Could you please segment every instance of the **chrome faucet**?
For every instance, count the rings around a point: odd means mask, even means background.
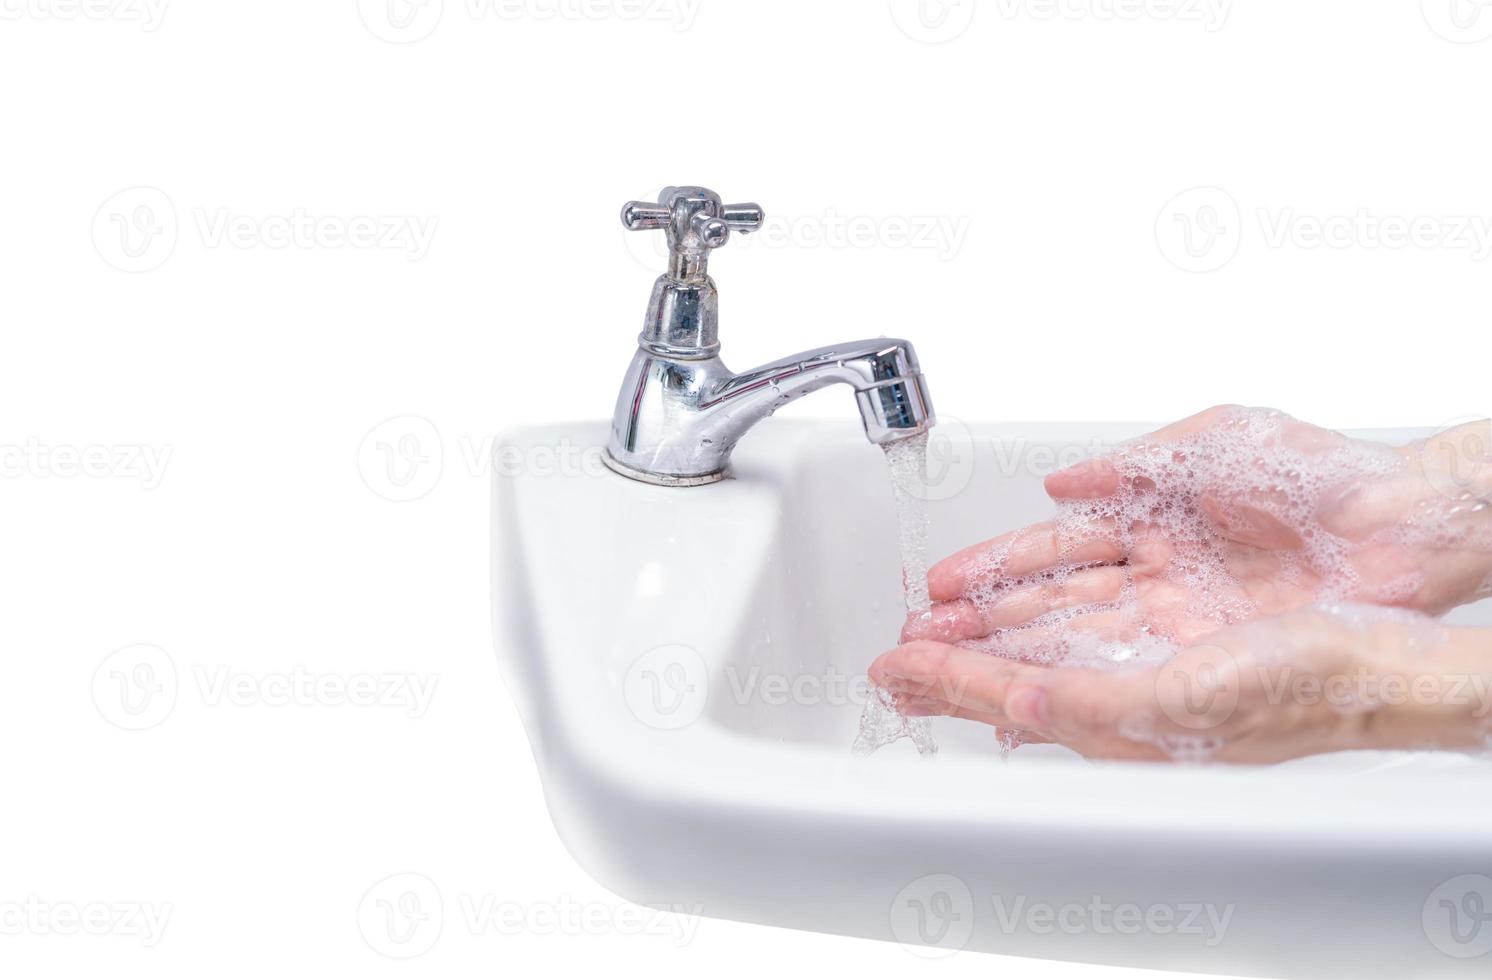
[[[605,462],[611,469],[630,478],[664,486],[693,486],[716,482],[726,475],[733,447],[751,427],[794,399],[833,383],[853,386],[866,433],[872,443],[884,444],[926,432],[936,421],[913,345],[903,339],[879,338],[823,347],[789,356],[741,373],[730,372],[719,358],[717,290],[706,269],[709,252],[727,242],[733,230],[745,234],[760,229],[765,215],[757,204],[723,204],[720,197],[704,187],[666,187],[658,203],[630,202],[622,208],[621,221],[628,230],[665,229],[670,253],[668,270],[655,281],[636,352],[619,391]]]

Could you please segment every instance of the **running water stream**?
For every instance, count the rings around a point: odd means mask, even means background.
[[[927,576],[928,563],[927,552],[928,516],[923,486],[929,436],[924,433],[883,445],[889,467],[898,521],[898,538],[903,568],[905,603],[910,616],[931,616]],[[890,693],[878,687],[870,686],[853,747],[855,753],[864,755],[903,738],[911,738],[920,754],[927,756],[937,751],[928,718],[909,718],[899,712]]]

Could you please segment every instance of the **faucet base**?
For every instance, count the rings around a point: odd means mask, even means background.
[[[616,460],[608,449],[602,452],[602,460],[609,469],[622,476],[641,482],[658,486],[677,487],[688,487],[705,485],[721,481],[727,476],[727,470],[723,468],[706,474],[685,476],[676,476],[639,470],[628,466]]]

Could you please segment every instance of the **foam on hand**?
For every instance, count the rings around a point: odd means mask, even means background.
[[[1052,567],[1025,576],[1007,573],[1012,541],[989,550],[972,573],[967,597],[984,616],[1005,597],[1027,588],[1058,592],[1078,574],[1101,563],[1074,561],[1076,548],[1097,539],[1114,543],[1125,557],[1119,593],[1109,599],[1058,609],[963,644],[1013,659],[1056,665],[1112,667],[1161,664],[1202,634],[1259,615],[1261,598],[1275,607],[1350,601],[1404,604],[1425,584],[1419,569],[1383,567],[1368,550],[1386,544],[1492,547],[1483,524],[1469,524],[1460,518],[1485,504],[1468,494],[1463,498],[1430,496],[1412,516],[1351,540],[1333,532],[1328,516],[1356,503],[1348,498],[1372,478],[1405,474],[1412,456],[1398,450],[1308,426],[1274,409],[1226,409],[1211,425],[1175,441],[1127,443],[1105,458],[1119,477],[1113,492],[1098,499],[1058,499],[1055,524],[1060,560]]]

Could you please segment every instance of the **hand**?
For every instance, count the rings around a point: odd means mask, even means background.
[[[1015,659],[1054,662],[1069,658],[1076,638],[1104,645],[1103,657],[1133,651],[1136,640],[1158,644],[1160,657],[1230,623],[1268,616],[1323,599],[1391,604],[1434,614],[1486,594],[1492,565],[1492,430],[1487,422],[1473,423],[1403,448],[1360,442],[1270,411],[1221,406],[1180,421],[1109,454],[1048,476],[1045,487],[1059,507],[1058,519],[1021,529],[957,553],[929,570],[932,616],[909,620],[902,637],[969,644]]]
[[[902,712],[913,716],[950,715],[1032,733],[1034,741],[1056,741],[1092,758],[1271,763],[1310,754],[1351,749],[1468,748],[1492,746],[1492,631],[1449,627],[1413,614],[1368,607],[1339,607],[1334,613],[1310,608],[1226,628],[1185,649],[1162,666],[1098,669],[1023,664],[953,645],[924,640],[906,644],[878,658],[869,671],[873,682],[891,692]]]

